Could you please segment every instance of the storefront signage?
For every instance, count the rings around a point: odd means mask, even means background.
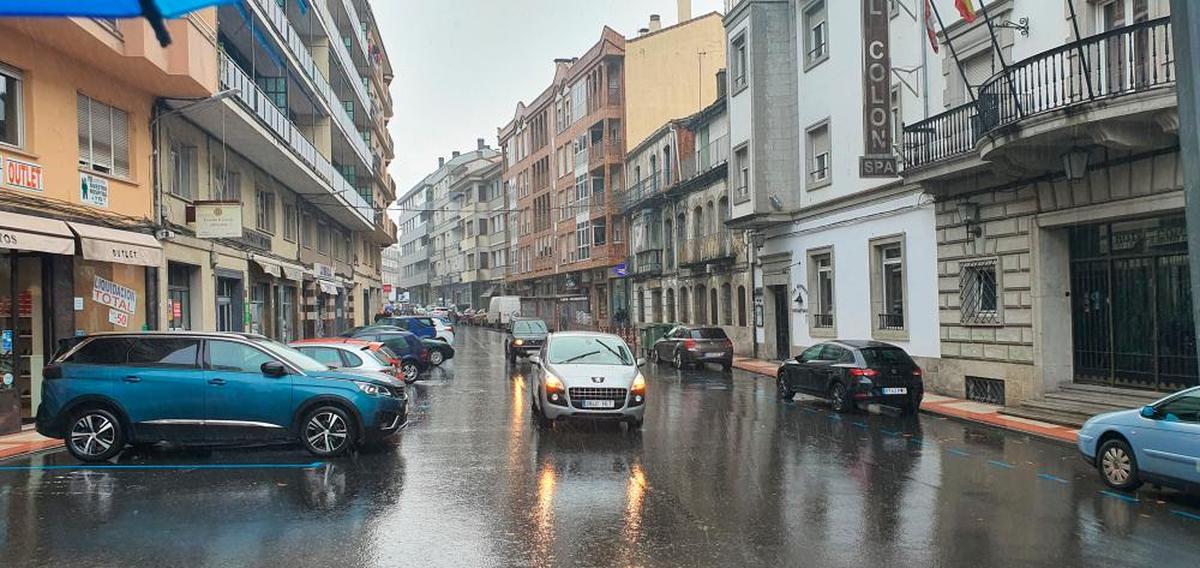
[[[3,161],[4,183],[9,186],[27,190],[40,191],[44,190],[43,168],[39,165],[10,158]]]
[[[335,277],[334,269],[329,265],[325,265],[321,263],[314,263],[313,266],[314,275],[319,278],[330,279],[334,279]]]
[[[173,320],[182,320],[182,302],[178,301],[168,300],[171,305],[171,312]]]
[[[92,295],[93,301],[129,313],[135,313],[137,304],[137,292],[96,275]]]
[[[863,91],[864,155],[860,157],[860,177],[897,177],[896,159],[893,153],[891,103],[891,73],[889,35],[889,0],[863,0]]]
[[[391,293],[393,288],[391,284],[383,284],[382,287],[383,293],[390,296]]]
[[[108,315],[108,320],[110,323],[119,327],[128,327],[129,321],[129,314],[115,309],[110,309]]]
[[[241,204],[234,202],[197,202],[195,206],[195,229],[197,238],[240,238],[243,234],[243,213]]]
[[[102,177],[84,173],[80,173],[80,199],[83,204],[103,208],[107,208],[109,203],[109,191],[108,180]]]
[[[84,297],[73,297],[73,307],[74,311],[84,311]]]

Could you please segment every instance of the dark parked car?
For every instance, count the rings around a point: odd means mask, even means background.
[[[322,457],[340,455],[359,443],[369,443],[395,434],[406,418],[407,397],[402,383],[382,373],[364,374],[335,371],[292,348],[258,335],[228,333],[152,332],[99,334],[85,337],[54,358],[43,371],[42,399],[37,411],[37,429],[42,435],[65,440],[68,451],[78,459],[89,462],[109,460],[130,443],[172,442],[181,444],[208,445],[298,441],[311,453]]]
[[[732,367],[733,357],[733,344],[722,328],[714,327],[701,327],[679,326],[672,329],[652,346],[650,356],[655,363],[661,364],[668,361],[677,369],[708,363],[716,363],[721,365],[723,369],[728,370]]]
[[[454,347],[444,341],[438,339],[424,338],[419,339],[429,352],[429,361],[434,366],[439,366],[445,361],[454,357],[455,351]]]
[[[351,330],[350,338],[382,343],[386,346],[405,362],[402,366],[405,382],[410,384],[418,379],[419,375],[431,368],[431,352],[415,334],[390,326],[375,325]],[[416,373],[411,372],[414,366]]]
[[[840,340],[813,345],[792,361],[787,361],[779,368],[777,382],[780,399],[789,400],[798,392],[829,399],[834,409],[840,412],[852,410],[859,404],[874,402],[897,407],[906,415],[914,414],[919,410],[923,394],[922,370],[903,349],[886,343],[860,340]]]
[[[505,353],[508,360],[514,364],[519,356],[527,357],[538,352],[546,340],[548,330],[544,321],[536,319],[518,319],[513,321],[505,339]]]

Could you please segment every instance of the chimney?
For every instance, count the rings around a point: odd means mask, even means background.
[[[438,160],[438,165],[439,169],[443,167],[445,162],[445,158],[443,157],[439,157]]]
[[[452,159],[460,156],[460,152],[458,151],[453,151],[452,154]]]
[[[650,30],[647,28],[642,28],[638,30],[638,37],[643,36],[649,33]]]
[[[650,32],[656,32],[661,30],[661,19],[660,15],[656,14],[651,14],[648,28]]]
[[[678,19],[678,23],[682,23],[688,21],[692,18],[692,11],[691,0],[677,0]]]
[[[483,138],[478,138],[477,141],[477,148],[478,150],[482,150],[488,147],[485,143],[485,139]]]
[[[725,97],[727,93],[727,70],[723,68],[718,70],[716,74],[717,88],[717,98],[720,99]]]

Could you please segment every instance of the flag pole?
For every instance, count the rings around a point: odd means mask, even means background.
[[[944,36],[947,44],[965,85],[965,89],[972,103],[978,104],[976,96],[966,75],[960,59],[954,46],[950,36],[947,31],[939,11],[937,8],[935,0],[931,0],[926,4],[932,9]]]
[[[997,38],[994,26],[990,17],[990,11],[981,5],[978,11],[982,12],[988,29],[990,38],[1001,66],[1002,72],[1008,85],[1018,116],[1023,117],[1024,115],[1023,108],[1015,86],[1012,81],[1008,66],[1005,60]]]

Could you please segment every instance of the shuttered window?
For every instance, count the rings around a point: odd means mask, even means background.
[[[79,163],[81,167],[120,177],[130,177],[130,161],[128,116],[126,112],[95,100],[82,94],[77,94],[78,141],[79,147]]]

